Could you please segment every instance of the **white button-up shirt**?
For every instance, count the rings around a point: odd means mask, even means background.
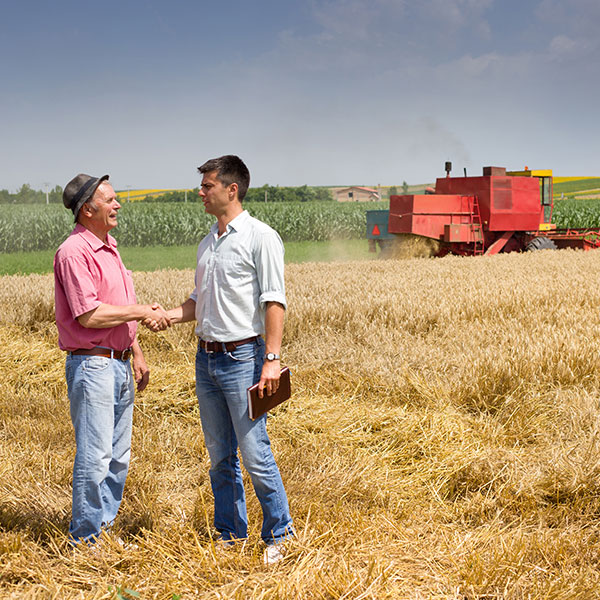
[[[275,301],[286,307],[284,276],[284,246],[278,233],[266,224],[252,217],[245,210],[226,225],[226,231],[219,237],[216,222],[211,228],[210,232],[200,243],[198,248],[194,290],[190,297],[196,302],[197,335],[203,340],[225,342],[244,339],[265,333],[265,311],[267,302]]]

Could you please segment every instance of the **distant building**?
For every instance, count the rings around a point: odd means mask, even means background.
[[[353,186],[351,187],[336,189],[334,193],[338,202],[369,202],[382,200],[379,191],[376,189],[365,187]]]

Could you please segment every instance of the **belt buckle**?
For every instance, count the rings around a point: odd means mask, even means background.
[[[126,361],[130,358],[132,354],[132,349],[130,348],[125,349],[127,350],[122,351],[121,358],[122,361]]]
[[[209,350],[209,344],[212,342],[204,341],[201,343],[203,344],[203,348],[207,354],[213,354],[216,352],[213,350]]]

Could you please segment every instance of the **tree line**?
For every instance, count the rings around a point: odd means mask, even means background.
[[[243,202],[296,202],[329,201],[334,199],[329,189],[321,187],[312,187],[305,185],[298,187],[284,187],[266,185],[255,188],[249,188]],[[164,194],[152,196],[147,196],[141,201],[146,202],[176,202],[195,201],[198,197],[198,188],[195,188],[187,192],[179,190],[164,193]]]
[[[12,193],[5,189],[0,190],[0,204],[37,204],[49,202],[53,204],[62,203],[63,188],[57,184],[53,189],[43,190],[35,190],[28,184],[23,184],[16,193]]]
[[[334,199],[329,189],[321,187],[311,187],[306,185],[298,187],[284,187],[265,185],[261,187],[248,189],[244,202],[301,202],[330,201]],[[40,204],[48,202],[53,204],[62,203],[63,188],[57,185],[51,191],[35,190],[28,184],[24,184],[17,192],[12,193],[5,189],[0,190],[0,204]],[[154,196],[149,195],[135,202],[159,203],[164,202],[196,202],[198,198],[198,187],[191,190],[177,190]]]

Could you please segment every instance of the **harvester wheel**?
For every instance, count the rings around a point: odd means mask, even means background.
[[[525,249],[527,251],[539,250],[550,249],[558,249],[554,241],[546,237],[541,236],[533,239],[528,243]]]

